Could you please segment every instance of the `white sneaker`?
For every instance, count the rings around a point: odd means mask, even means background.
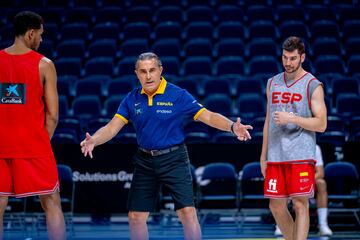
[[[329,225],[321,225],[323,226],[319,226],[319,235],[322,236],[332,236],[333,234],[332,230],[327,226]]]
[[[278,226],[277,224],[276,226],[276,230],[275,228],[274,236],[277,237],[283,236],[283,235],[279,227]]]

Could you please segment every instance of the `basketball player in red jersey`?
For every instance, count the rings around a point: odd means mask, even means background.
[[[0,51],[0,137],[1,141],[0,148],[0,239],[3,239],[3,218],[9,196],[20,197],[39,195],[42,206],[45,212],[49,239],[66,239],[65,226],[59,194],[59,184],[56,163],[51,147],[50,142],[58,121],[58,97],[56,85],[57,80],[55,66],[50,60],[36,52],[42,40],[43,26],[43,19],[35,13],[26,11],[16,15],[14,19],[14,26],[15,40],[12,46]]]

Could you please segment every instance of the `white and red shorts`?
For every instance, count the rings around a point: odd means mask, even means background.
[[[6,196],[25,197],[35,195],[41,195],[54,193],[55,191],[59,191],[59,185],[57,168],[55,159],[52,155],[51,157],[33,158],[0,158],[0,196]]]
[[[315,164],[312,162],[292,162],[290,163],[267,163],[266,176],[264,182],[264,196],[267,198],[284,198],[306,196],[310,198],[314,197],[315,175]]]

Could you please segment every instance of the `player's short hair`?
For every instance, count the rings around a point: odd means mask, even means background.
[[[23,35],[29,30],[32,29],[36,29],[36,30],[40,29],[42,24],[43,24],[43,20],[41,16],[36,13],[29,11],[23,11],[19,13],[14,17],[13,24],[15,37]]]
[[[284,41],[284,42],[282,46],[283,50],[285,50],[289,52],[293,52],[294,50],[298,50],[298,52],[300,55],[304,53],[305,53],[305,47],[304,43],[301,38],[293,36],[289,37]]]
[[[151,52],[147,52],[143,53],[139,55],[137,60],[136,61],[135,65],[135,69],[137,69],[139,61],[155,59],[156,60],[159,67],[163,66],[162,65],[162,63],[160,59],[155,53]]]

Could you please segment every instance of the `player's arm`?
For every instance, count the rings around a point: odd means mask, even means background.
[[[293,123],[307,130],[311,131],[320,132],[324,132],[326,128],[327,124],[327,112],[325,103],[324,98],[324,93],[323,88],[320,84],[314,91],[311,97],[311,109],[314,117],[307,118],[295,115],[290,113],[277,111],[274,115],[274,121],[278,124],[282,124]]]
[[[197,120],[198,120],[210,126],[218,129],[224,131],[232,132],[237,136],[239,140],[246,140],[251,139],[251,137],[248,131],[249,130],[253,128],[249,125],[244,125],[240,123],[240,118],[238,118],[236,122],[234,122],[222,115],[205,109],[199,116]]]
[[[264,177],[265,177],[266,168],[266,164],[268,148],[268,138],[269,120],[269,106],[267,106],[267,110],[265,119],[264,123],[263,132],[263,140],[261,154],[260,159],[261,171]],[[266,93],[268,98],[269,93],[269,90],[267,87],[267,91]]]
[[[113,138],[123,127],[126,123],[123,120],[116,116],[115,115],[109,123],[108,123],[103,127],[96,131],[94,135],[91,136],[89,133],[86,133],[86,137],[80,144],[82,152],[85,156],[89,155],[91,158],[93,157],[92,152],[94,148],[95,147],[104,143],[105,143]]]
[[[44,94],[45,110],[45,127],[48,132],[50,139],[52,138],[54,132],[58,122],[59,113],[58,106],[57,80],[57,76],[55,67],[53,63],[50,59],[44,57],[41,59],[39,64],[40,76],[43,87]]]

